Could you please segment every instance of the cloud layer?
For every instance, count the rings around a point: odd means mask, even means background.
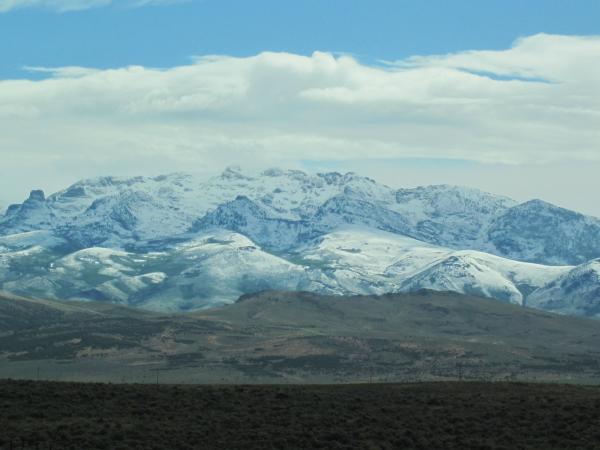
[[[0,151],[6,173],[26,168],[56,180],[100,173],[152,173],[174,170],[215,171],[227,164],[301,166],[347,164],[353,161],[417,158],[470,161],[489,164],[558,164],[566,162],[600,163],[600,37],[557,36],[541,34],[517,40],[512,48],[502,51],[474,51],[438,56],[417,56],[401,61],[369,67],[350,57],[317,52],[309,56],[269,52],[246,58],[211,56],[197,58],[193,64],[162,70],[140,67],[99,70],[76,67],[44,69],[49,78],[40,81],[20,80],[0,81]]]

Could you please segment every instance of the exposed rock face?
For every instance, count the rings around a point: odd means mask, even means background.
[[[41,202],[45,201],[45,195],[43,190],[32,190],[29,196],[28,201],[32,202],[35,201],[39,201]]]
[[[585,262],[600,255],[600,220],[590,217],[538,200],[534,200],[510,208],[493,220],[488,228],[485,242],[495,249],[495,253],[508,256],[514,259],[551,264],[577,264]]]

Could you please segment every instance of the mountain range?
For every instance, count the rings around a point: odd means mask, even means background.
[[[35,189],[23,203],[9,206],[0,220],[0,289],[20,295],[62,300],[96,300],[160,311],[185,311],[231,303],[242,295],[271,289],[341,295],[407,292],[429,289],[476,295],[565,314],[600,317],[600,220],[535,199],[524,203],[470,188],[444,185],[394,189],[353,173],[322,173],[314,175],[295,170],[271,169],[255,174],[229,167],[220,175],[207,180],[194,175],[179,173],[154,177],[104,177],[84,180],[49,196]]]

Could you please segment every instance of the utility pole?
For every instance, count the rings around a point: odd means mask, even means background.
[[[156,368],[154,369],[150,369],[150,370],[155,372],[156,374],[156,384],[158,387],[159,383],[159,372],[162,371],[166,371],[170,369],[162,368]]]

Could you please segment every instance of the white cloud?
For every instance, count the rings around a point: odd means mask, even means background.
[[[168,4],[182,1],[180,0],[122,0],[118,2],[115,0],[0,0],[0,13],[23,8],[32,8],[30,7],[43,8],[63,12],[76,11],[94,8],[118,3],[130,7],[134,7],[150,5]]]
[[[79,68],[40,69],[49,72],[49,79],[0,81],[0,151],[6,173],[16,173],[21,167],[50,179],[62,180],[100,173],[155,173],[173,170],[215,171],[227,164],[300,166],[324,162],[348,166],[369,159],[375,161],[408,158],[455,159],[489,164],[528,165],[600,162],[600,37],[555,36],[542,34],[518,40],[512,48],[504,51],[474,51],[442,56],[418,56],[383,67],[367,66],[350,57],[317,52],[310,56],[268,52],[246,58],[215,56],[198,58],[193,64],[164,70],[141,67],[128,67],[111,70]],[[21,174],[14,182],[23,183]]]

